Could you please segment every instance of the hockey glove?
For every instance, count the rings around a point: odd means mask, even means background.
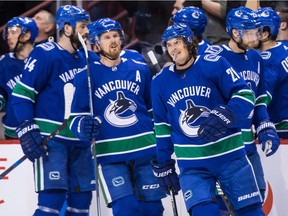
[[[24,121],[21,125],[17,127],[16,132],[20,141],[20,142],[23,152],[31,162],[34,162],[34,160],[44,156],[46,156],[47,147],[42,144],[43,138],[40,133],[40,131],[38,125],[33,122],[29,121]]]
[[[177,195],[179,190],[180,190],[180,185],[178,176],[175,170],[175,160],[172,159],[167,162],[163,164],[157,164],[157,162],[155,161],[151,161],[151,164],[154,175],[157,177],[160,187],[164,189],[164,191],[168,194],[170,194],[170,189],[176,195]]]
[[[277,150],[280,144],[280,141],[275,128],[274,124],[271,122],[262,122],[258,127],[256,131],[257,132],[258,140],[262,147],[262,151],[264,152],[267,157],[273,155]]]
[[[201,124],[198,131],[198,135],[201,140],[208,142],[214,142],[223,137],[224,137],[227,130],[229,128],[235,127],[236,123],[236,118],[233,112],[226,107],[227,106],[220,105],[211,111],[208,117]]]
[[[101,123],[101,121],[99,117],[94,117],[94,118],[91,116],[83,116],[79,122],[79,125],[77,131],[81,139],[88,140],[92,140],[90,139],[95,138],[98,136]]]

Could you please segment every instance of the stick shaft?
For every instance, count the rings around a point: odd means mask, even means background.
[[[172,208],[173,212],[173,216],[178,216],[178,214],[176,202],[175,196],[172,190],[173,189],[169,189],[170,193]]]
[[[84,50],[85,54],[86,63],[87,67],[87,78],[89,95],[89,99],[90,115],[93,116],[94,116],[93,102],[92,93],[91,80],[91,76],[89,60],[88,52],[87,47],[85,43],[83,38],[79,32],[78,34],[78,38]],[[96,141],[94,137],[91,141],[91,146],[92,144],[94,162],[95,170],[95,174],[96,192],[96,202],[97,212],[97,216],[101,216],[100,205],[99,187],[98,178],[98,165],[97,158]]]

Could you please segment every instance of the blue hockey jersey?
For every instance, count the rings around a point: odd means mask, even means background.
[[[121,58],[121,63],[114,67],[107,67],[99,62],[95,61],[90,65],[92,98],[94,115],[99,116],[102,120],[99,136],[96,141],[97,153],[99,163],[110,163],[135,159],[142,157],[151,157],[155,152],[156,141],[153,129],[150,90],[151,78],[150,71],[145,63],[137,61],[131,59]],[[89,95],[87,76],[87,72],[82,72],[75,77],[74,84],[76,89],[71,108],[71,115],[68,121],[72,130],[78,128],[78,123],[82,116],[90,114]]]
[[[20,79],[22,76],[22,71],[24,67],[24,60],[17,59],[17,58],[13,52],[11,52],[1,56],[0,61],[0,99],[3,105],[3,108],[5,108],[5,115],[4,115],[2,120],[3,126],[5,130],[5,134],[9,136],[9,137],[13,137],[17,138],[16,131],[15,133],[16,128],[19,124],[19,123],[16,118],[11,104],[11,98],[12,92],[17,83]]]
[[[268,112],[270,116],[272,122],[274,122],[276,127],[277,132],[280,138],[288,138],[288,113],[287,109],[288,105],[288,93],[287,95],[288,89],[288,44],[286,43],[278,42],[277,45],[261,53],[262,59],[263,57],[265,67],[269,70],[265,78],[266,80],[267,89],[269,94],[269,99]]]
[[[264,67],[263,61],[259,53],[255,49],[248,50],[244,53],[236,53],[230,49],[228,45],[213,45],[208,48],[204,53],[211,53],[219,55],[225,58],[246,82],[249,88],[253,90],[256,98],[254,114],[254,119],[249,119],[243,120],[241,125],[243,138],[246,148],[247,153],[257,151],[255,142],[254,133],[252,130],[252,124],[255,124],[256,129],[263,120],[269,121],[269,116],[267,110],[267,94],[264,75],[267,73]]]
[[[224,161],[228,161],[245,155],[245,150],[240,128],[229,129],[224,137],[215,142],[206,143],[199,138],[197,134],[200,124],[209,114],[212,109],[221,104],[227,106],[236,114],[238,123],[250,116],[254,106],[254,95],[245,82],[223,57],[212,55],[199,55],[192,66],[187,69],[184,75],[179,75],[175,70],[173,65],[163,68],[161,72],[153,77],[151,90],[153,110],[154,122],[157,144],[157,159],[160,164],[169,160],[174,150],[176,155],[179,167],[212,167],[220,165]]]
[[[67,101],[73,98],[73,88],[66,92],[67,86],[71,86],[74,78],[77,74],[86,69],[86,62],[83,55],[71,54],[56,43],[52,42],[46,42],[48,43],[41,44],[34,48],[30,54],[24,67],[23,76],[14,89],[12,95],[13,95],[12,102],[13,108],[19,122],[23,122],[25,120],[34,120],[39,125],[42,135],[46,136],[49,135],[62,125],[63,121],[68,111],[68,117],[70,112],[70,105],[68,109]],[[55,138],[64,141],[69,142],[74,141],[80,145],[79,139],[67,128],[60,132]]]

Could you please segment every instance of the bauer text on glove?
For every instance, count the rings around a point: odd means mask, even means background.
[[[277,134],[275,127],[273,123],[268,121],[266,121],[261,123],[260,124],[256,130],[257,134],[259,143],[261,144],[262,150],[265,154],[267,157],[273,155],[277,150],[280,144],[280,140]]]
[[[21,124],[21,125],[17,127],[16,132],[20,141],[21,147],[24,153],[30,161],[34,162],[34,160],[46,155],[47,147],[43,145],[42,140],[43,142],[43,138],[40,132],[38,125],[31,121],[26,121]]]
[[[171,191],[175,194],[177,194],[180,189],[180,185],[178,176],[175,170],[175,160],[172,159],[167,162],[163,164],[157,164],[157,162],[155,161],[151,161],[151,164],[154,175],[157,177],[160,187],[164,189],[167,194],[170,194],[169,190],[173,190]]]
[[[201,140],[208,142],[214,142],[223,137],[224,137],[228,128],[232,128],[236,126],[236,118],[234,114],[230,109],[223,105],[220,105],[215,108],[211,111],[209,115],[201,124],[198,131],[198,135]]]

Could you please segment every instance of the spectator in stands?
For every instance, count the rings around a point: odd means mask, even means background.
[[[55,18],[53,14],[46,10],[41,10],[33,16],[33,18],[35,21],[39,30],[39,32],[38,36],[35,41],[35,45],[52,40],[52,36],[54,39],[55,29]]]

